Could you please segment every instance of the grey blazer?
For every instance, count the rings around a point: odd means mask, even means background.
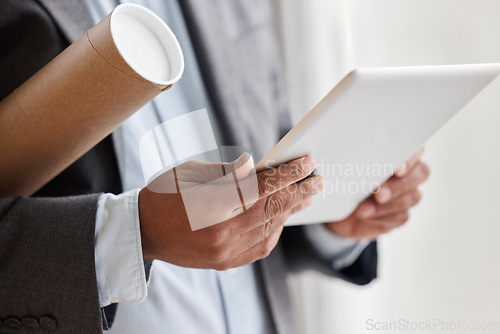
[[[103,309],[99,308],[94,259],[94,232],[97,201],[101,192],[120,193],[121,189],[115,154],[110,137],[107,137],[33,196],[0,199],[0,333],[100,333],[112,324],[117,305]],[[258,158],[268,151],[291,126],[283,84],[283,78],[272,27],[272,14],[267,0],[181,0],[181,5],[214,111],[223,135],[223,145],[239,145],[251,148]],[[83,0],[2,0],[0,10],[0,100],[6,96],[92,26],[92,20]],[[282,334],[299,333],[286,284],[286,276],[290,271],[312,268],[357,284],[366,284],[376,276],[377,255],[375,242],[370,245],[353,265],[338,272],[316,254],[304,237],[300,227],[286,228],[279,244],[268,258],[258,262],[258,272],[264,285],[276,331]]]

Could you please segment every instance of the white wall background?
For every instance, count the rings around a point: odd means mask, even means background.
[[[294,279],[306,334],[405,333],[500,333],[500,149],[500,79],[494,83],[428,142],[425,159],[432,168],[432,176],[423,188],[423,202],[412,211],[412,217],[406,226],[381,238],[379,278],[368,287],[358,287],[309,273]],[[500,0],[280,0],[284,52],[290,93],[297,118],[316,104],[344,74],[355,67],[500,62]],[[469,327],[468,331],[423,328],[419,330],[374,331],[366,327],[368,318],[382,323],[405,319],[415,322],[440,320],[451,326],[459,321]],[[471,328],[477,323],[483,326],[483,330]]]

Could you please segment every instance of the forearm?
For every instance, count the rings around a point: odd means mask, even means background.
[[[21,320],[29,316],[35,318],[40,326],[44,324],[40,320],[45,316],[53,319],[59,333],[101,333],[102,328],[96,280],[94,253],[95,218],[99,194],[59,198],[17,198],[0,200],[0,266],[2,273],[0,284],[0,319],[14,318]]]

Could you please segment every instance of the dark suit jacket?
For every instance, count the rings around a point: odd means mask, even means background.
[[[48,333],[41,328],[51,329],[55,333],[98,333],[112,323],[115,308],[109,308],[105,311],[99,308],[94,258],[94,235],[97,201],[101,192],[120,193],[121,185],[111,138],[107,137],[33,196],[29,197],[0,199],[0,332],[23,332],[33,327],[29,333]],[[181,5],[214,111],[223,135],[223,145],[238,145],[251,148],[258,158],[268,151],[291,126],[283,86],[280,62],[272,30],[272,14],[266,0],[182,0]],[[92,21],[83,0],[3,0],[0,5],[0,100],[5,97],[92,26]],[[286,276],[289,271],[310,268],[359,284],[366,284],[376,276],[376,244],[371,244],[351,267],[337,272],[317,255],[304,237],[300,227],[286,228],[276,249],[268,258],[258,263],[258,272],[264,285],[277,333],[287,334],[298,332],[286,284]]]

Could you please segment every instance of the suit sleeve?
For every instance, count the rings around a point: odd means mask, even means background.
[[[30,328],[30,333],[102,333],[102,318],[97,289],[94,255],[95,219],[99,195],[80,196],[56,198],[16,198],[0,199],[0,301],[0,316],[3,326],[0,332],[23,332]]]
[[[310,243],[305,236],[302,226],[294,226],[292,227],[286,227],[283,232],[281,242],[284,248],[286,260],[291,271],[315,270],[327,275],[339,278],[358,285],[365,285],[371,282],[377,275],[377,264],[378,260],[377,249],[377,243],[373,242],[368,245],[356,260],[351,265],[340,270],[335,269],[332,262],[325,260]]]

